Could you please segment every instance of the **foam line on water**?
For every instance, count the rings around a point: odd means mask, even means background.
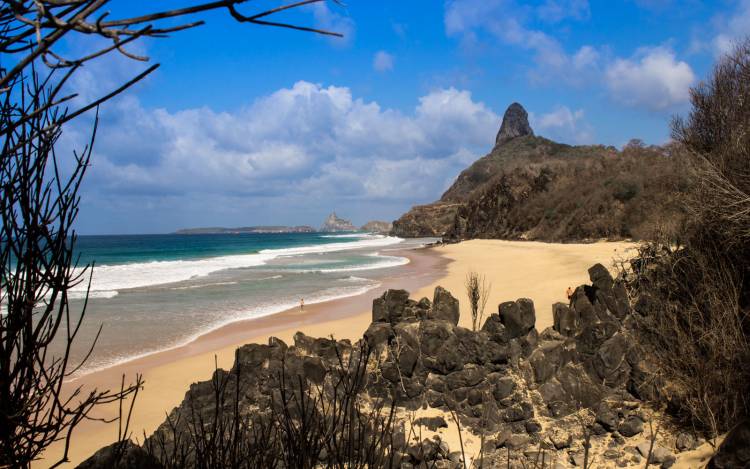
[[[156,261],[115,265],[101,265],[94,268],[91,291],[113,291],[179,282],[205,276],[218,271],[258,266],[263,265],[276,258],[282,257],[350,250],[385,247],[397,244],[404,240],[400,238],[380,236],[356,241],[305,246],[289,248],[262,250],[256,253],[240,255],[221,256],[204,259],[190,260]],[[86,291],[87,282],[82,282],[71,291]]]
[[[193,342],[202,336],[210,333],[235,322],[265,317],[298,307],[299,303],[295,299],[267,305],[263,305],[247,310],[228,311],[221,320],[191,335],[186,339],[177,341],[163,348],[155,349],[140,353],[121,356],[99,361],[78,371],[70,380],[72,382],[86,375],[128,362],[184,346]],[[353,287],[336,287],[323,290],[317,294],[305,299],[306,306],[360,295],[380,286],[381,282],[375,282],[368,285]]]

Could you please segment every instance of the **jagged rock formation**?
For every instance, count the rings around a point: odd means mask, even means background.
[[[607,238],[616,239],[645,237],[671,223],[677,223],[681,216],[678,201],[688,186],[686,168],[676,160],[674,147],[646,147],[641,144],[628,145],[622,151],[601,145],[573,146],[558,143],[534,135],[527,122],[523,108],[514,104],[507,111],[495,146],[491,152],[460,173],[453,184],[436,203],[414,207],[394,223],[392,234],[403,237],[440,236],[453,240],[478,238],[529,239],[561,241]]]
[[[384,221],[370,221],[360,227],[360,231],[371,233],[383,234],[387,234],[391,231],[392,227],[392,223]]]
[[[588,269],[592,284],[577,287],[570,303],[553,305],[554,326],[540,333],[535,328],[536,309],[530,299],[502,302],[478,332],[458,326],[458,300],[438,286],[432,299],[412,300],[405,290],[389,290],[373,302],[372,322],[359,344],[296,334],[292,347],[273,337],[267,345],[251,344],[239,348],[232,371],[218,370],[213,380],[192,385],[182,404],[172,411],[168,419],[146,443],[161,442],[163,452],[175,444],[174,421],[186,428],[199,416],[208,425],[216,406],[215,383],[227,380],[230,394],[239,396],[238,410],[261,419],[284,414],[283,405],[292,406],[291,415],[296,415],[298,404],[283,395],[283,380],[303,388],[323,389],[325,399],[335,399],[330,386],[353,373],[342,369],[342,363],[361,360],[367,350],[363,371],[363,389],[356,402],[368,401],[367,408],[379,408],[377,403],[397,406],[393,447],[398,468],[436,462],[436,467],[460,468],[460,458],[440,438],[415,443],[404,435],[408,412],[432,408],[455,413],[464,429],[482,438],[484,467],[506,467],[509,453],[516,463],[533,463],[543,450],[546,460],[567,461],[580,467],[584,457],[582,420],[588,414],[592,419],[585,429],[592,434],[590,459],[595,455],[600,466],[642,467],[650,445],[642,434],[651,414],[642,400],[658,390],[630,336],[634,312],[630,306],[624,284],[611,276],[601,264]],[[651,453],[651,462],[668,469],[676,460],[673,451],[687,450],[689,438],[662,431]],[[426,427],[442,428],[447,425],[445,417],[420,420]],[[238,380],[243,390],[235,394],[232,387]],[[331,455],[320,453],[321,465]],[[87,468],[104,467],[88,463]]]
[[[353,231],[357,230],[355,226],[348,220],[339,218],[334,211],[328,217],[322,226],[320,230],[322,232],[332,232]]]
[[[534,137],[534,133],[528,121],[528,115],[525,109],[519,103],[514,102],[505,111],[500,130],[496,138],[496,145],[502,144],[514,138],[529,135]]]

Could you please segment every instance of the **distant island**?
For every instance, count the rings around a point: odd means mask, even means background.
[[[344,232],[364,232],[371,233],[386,234],[391,231],[392,227],[391,223],[383,221],[370,221],[359,228],[355,226],[348,220],[338,217],[334,211],[326,219],[320,229],[316,229],[309,225],[291,226],[253,226],[229,228],[223,227],[210,227],[188,228],[177,230],[173,234],[242,234],[253,233],[257,234],[310,233],[323,232],[321,233]]]
[[[328,217],[323,224],[320,229],[321,232],[343,232],[358,231],[356,227],[348,220],[338,217],[334,211]]]
[[[301,225],[303,226],[255,226],[231,228],[217,227],[191,228],[178,230],[173,234],[237,234],[254,233],[258,234],[285,233],[312,233],[317,231],[311,226]]]

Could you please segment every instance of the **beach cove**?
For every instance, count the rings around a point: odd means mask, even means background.
[[[602,242],[582,244],[559,244],[517,241],[474,240],[461,243],[389,253],[409,258],[410,262],[400,267],[378,287],[359,295],[306,306],[303,312],[296,307],[274,315],[231,323],[201,336],[187,344],[91,373],[68,384],[90,389],[119,388],[124,373],[126,380],[134,380],[137,373],[142,374],[145,384],[138,396],[130,427],[133,437],[139,440],[154,431],[173,407],[179,404],[192,383],[209,379],[215,367],[228,369],[233,364],[235,348],[248,343],[265,343],[271,335],[292,344],[295,332],[301,331],[310,336],[358,340],[371,323],[371,302],[389,288],[402,288],[411,292],[412,298],[431,297],[435,286],[440,285],[452,292],[461,302],[461,326],[471,326],[465,298],[464,283],[466,273],[473,270],[485,276],[492,287],[486,314],[494,313],[498,302],[527,297],[535,302],[537,313],[537,327],[541,330],[552,324],[552,303],[565,300],[565,288],[588,282],[587,269],[596,262],[611,267],[614,260],[624,258],[635,245],[627,242]],[[117,438],[117,425],[88,421],[77,428],[72,441],[68,467],[74,467],[101,447],[111,443]],[[99,418],[111,418],[117,416],[117,409],[113,406],[96,411]],[[48,454],[51,459],[60,454],[64,447],[59,443],[50,448]],[[34,467],[47,467],[42,459]]]

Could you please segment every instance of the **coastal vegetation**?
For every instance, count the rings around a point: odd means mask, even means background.
[[[436,203],[415,207],[394,222],[393,234],[400,236],[440,236],[453,241],[476,238],[522,239],[564,242],[604,239],[649,239],[666,230],[674,230],[684,219],[684,208],[680,201],[686,194],[690,183],[682,147],[672,143],[662,146],[648,146],[634,139],[621,150],[600,145],[574,146],[562,144],[522,131],[513,131],[514,137],[498,137],[498,142],[491,152],[478,160],[460,174],[454,183]],[[530,129],[523,113],[520,121],[516,118],[515,125]]]
[[[684,148],[684,161],[691,169],[691,185],[683,200],[687,217],[680,229],[652,240],[642,246],[640,254],[634,263],[629,287],[634,301],[641,314],[638,324],[638,340],[664,385],[659,398],[687,423],[716,436],[750,416],[750,370],[747,365],[750,354],[750,292],[748,284],[750,210],[750,132],[750,40],[746,40],[720,61],[707,81],[691,91],[692,110],[686,119],[676,118],[672,125],[673,139]]]
[[[643,240],[635,257],[624,260],[615,275],[600,263],[588,269],[588,281],[574,289],[567,303],[552,304],[553,326],[537,331],[537,307],[529,297],[502,302],[485,318],[491,284],[473,270],[464,278],[472,328],[460,326],[459,300],[439,285],[430,298],[413,299],[404,289],[388,289],[373,301],[369,325],[358,341],[311,337],[299,332],[290,344],[272,336],[266,344],[248,344],[236,349],[231,370],[216,368],[210,380],[194,383],[153,434],[133,435],[129,423],[143,385],[141,377],[117,390],[63,390],[63,382],[85,362],[72,363],[70,353],[86,311],[72,317],[68,292],[91,279],[92,266],[78,266],[73,228],[79,209],[79,190],[92,155],[96,125],[88,145],[68,165],[54,152],[64,124],[124,91],[156,69],[153,65],[109,94],[69,110],[75,95],[65,93],[71,77],[88,61],[114,52],[139,61],[126,47],[138,38],[156,38],[199,24],[194,22],[158,27],[158,21],[225,7],[237,21],[333,34],[322,30],[268,21],[268,15],[319,0],[304,1],[245,17],[235,9],[238,1],[224,0],[119,20],[92,19],[106,1],[16,2],[0,7],[0,51],[16,58],[0,74],[3,99],[0,132],[3,136],[0,246],[3,314],[0,318],[0,467],[30,467],[54,441],[66,446],[53,468],[66,462],[74,431],[100,405],[119,405],[117,440],[81,464],[81,468],[207,468],[524,467],[673,466],[679,455],[707,442],[717,448],[708,468],[746,467],[750,409],[750,288],[748,282],[750,256],[750,39],[720,60],[708,81],[692,90],[692,113],[673,122],[673,143],[651,147],[634,140],[620,151],[612,147],[563,145],[535,135],[520,104],[509,106],[492,152],[471,165],[434,205],[417,207],[392,224],[395,235],[440,235],[450,240],[488,238],[562,241],[629,238]],[[108,42],[88,55],[63,59],[54,46],[66,34],[92,35]],[[354,231],[354,225],[332,213],[320,231]],[[66,343],[62,357],[49,352],[54,339]],[[366,229],[380,232],[391,227],[374,221]]]

